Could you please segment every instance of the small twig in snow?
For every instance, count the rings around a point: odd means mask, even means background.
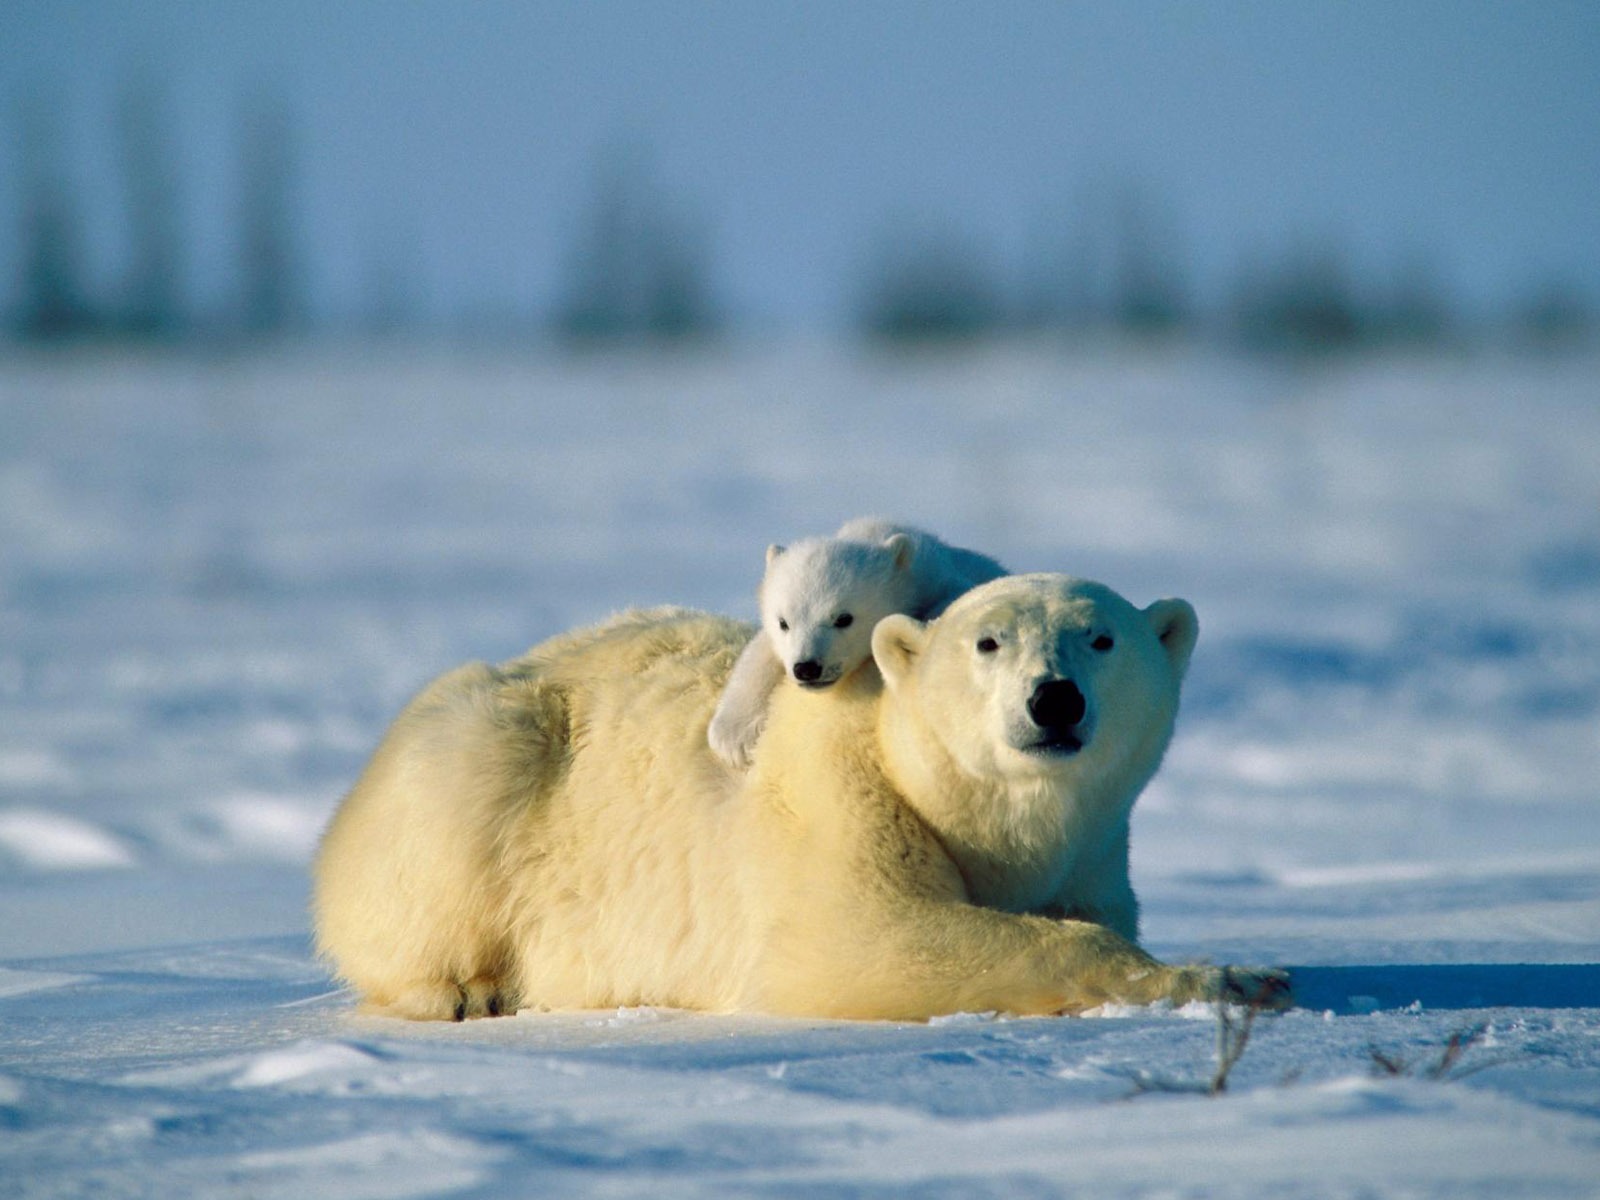
[[[1257,1016],[1272,1007],[1270,992],[1264,989],[1247,991],[1228,967],[1222,971],[1222,985],[1217,1001],[1216,1067],[1209,1082],[1171,1079],[1140,1071],[1129,1074],[1137,1095],[1155,1092],[1217,1096],[1225,1092],[1230,1074],[1245,1052]],[[1231,996],[1248,996],[1241,1002],[1232,1001]]]
[[[1218,1001],[1217,1047],[1216,1053],[1217,1065],[1208,1090],[1212,1096],[1225,1092],[1229,1075],[1246,1050],[1255,1019],[1266,1006],[1264,994],[1254,994],[1241,1008],[1242,1014],[1226,999],[1230,993],[1244,994],[1230,968],[1224,967],[1222,981],[1222,993]]]
[[[1430,1063],[1418,1064],[1397,1055],[1387,1053],[1370,1044],[1368,1050],[1374,1066],[1374,1073],[1386,1077],[1420,1077],[1432,1080],[1458,1079],[1493,1063],[1478,1064],[1470,1068],[1460,1068],[1460,1061],[1468,1049],[1484,1040],[1488,1026],[1480,1024],[1458,1030],[1452,1034],[1435,1060]]]

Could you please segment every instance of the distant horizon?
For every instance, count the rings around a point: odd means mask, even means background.
[[[1071,292],[1127,242],[1146,255],[1192,316],[1215,323],[1251,276],[1327,259],[1360,307],[1384,307],[1410,287],[1468,329],[1501,326],[1544,294],[1600,308],[1600,7],[1581,4],[1243,4],[1219,13],[1173,2],[1104,6],[1015,3],[978,14],[954,5],[824,4],[761,13],[734,3],[417,6],[283,4],[268,10],[164,0],[133,6],[21,0],[3,17],[0,220],[0,315],[22,306],[29,154],[55,154],[79,249],[84,298],[106,310],[123,303],[140,271],[125,162],[129,96],[142,88],[157,161],[143,203],[168,209],[170,298],[187,323],[221,327],[244,317],[243,239],[246,111],[278,104],[284,113],[283,245],[256,248],[284,296],[314,330],[544,328],[560,320],[614,165],[628,164],[646,220],[659,221],[696,310],[733,334],[836,334],[860,327],[879,277],[924,246],[955,261],[1010,322],[1046,289]],[[57,126],[57,146],[47,133],[18,137],[32,113]]]

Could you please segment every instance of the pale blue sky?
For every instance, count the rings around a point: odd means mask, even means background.
[[[1137,185],[1169,215],[1201,300],[1224,296],[1243,259],[1307,240],[1340,244],[1375,288],[1401,259],[1426,258],[1466,306],[1482,309],[1559,278],[1600,299],[1600,5],[1586,0],[1190,3],[1144,0],[1097,3],[508,3],[7,0],[0,8],[0,88],[7,127],[0,147],[0,281],[9,300],[16,275],[16,117],[27,97],[61,109],[72,175],[82,182],[102,285],[114,286],[120,255],[112,110],[128,80],[143,75],[164,83],[178,129],[185,223],[194,241],[191,290],[201,305],[230,295],[235,133],[242,96],[265,87],[286,96],[296,117],[303,251],[316,311],[328,317],[359,313],[371,300],[373,275],[393,271],[426,316],[537,312],[552,305],[601,153],[621,144],[648,148],[661,189],[705,230],[717,291],[734,317],[751,324],[823,327],[845,320],[869,252],[888,229],[953,231],[1015,278],[1036,230],[1067,222],[1086,189]]]

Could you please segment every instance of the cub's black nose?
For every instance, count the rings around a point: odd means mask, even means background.
[[[1076,684],[1067,678],[1045,681],[1037,686],[1027,702],[1028,714],[1035,724],[1045,730],[1061,730],[1076,726],[1086,715],[1086,700]]]
[[[792,669],[796,680],[802,682],[814,682],[821,678],[822,670],[822,664],[815,660],[806,660],[795,663]]]

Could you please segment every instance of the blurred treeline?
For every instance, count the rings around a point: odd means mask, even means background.
[[[1227,297],[1202,303],[1191,288],[1177,222],[1150,188],[1092,187],[1034,232],[1020,265],[999,264],[958,233],[895,228],[880,235],[855,279],[840,281],[851,304],[851,324],[862,337],[893,343],[957,343],[1017,336],[1207,340],[1255,350],[1327,353],[1390,347],[1443,347],[1491,339],[1547,348],[1586,343],[1600,326],[1586,298],[1555,280],[1532,295],[1508,296],[1492,320],[1466,320],[1455,308],[1435,264],[1421,257],[1393,264],[1385,287],[1362,286],[1338,243],[1308,241],[1241,263]],[[307,289],[311,273],[300,229],[295,129],[286,104],[259,96],[242,105],[236,130],[231,296],[203,313],[184,291],[190,257],[198,252],[179,210],[180,160],[157,87],[130,88],[115,113],[120,203],[128,241],[125,268],[114,285],[92,286],[91,238],[82,196],[75,194],[54,114],[39,105],[21,111],[14,227],[20,268],[14,310],[0,316],[12,340],[27,342],[137,341],[172,344],[294,338],[341,331],[318,329]],[[575,241],[560,264],[560,298],[551,310],[505,333],[585,344],[683,341],[728,335],[738,324],[716,295],[708,226],[662,193],[638,153],[599,155]],[[427,335],[429,320],[406,314],[407,281],[390,276],[364,333]]]
[[[15,224],[19,263],[18,301],[8,323],[14,337],[26,341],[130,340],[164,342],[287,335],[306,331],[302,266],[296,241],[293,131],[286,107],[262,96],[244,105],[238,124],[237,175],[239,202],[234,217],[236,298],[219,311],[198,316],[184,290],[189,258],[196,250],[193,230],[185,229],[179,204],[179,151],[163,122],[160,92],[149,85],[130,89],[117,109],[115,127],[121,210],[127,232],[128,251],[124,273],[109,289],[92,286],[91,247],[99,244],[86,222],[87,205],[72,183],[57,114],[38,103],[20,109]]]

